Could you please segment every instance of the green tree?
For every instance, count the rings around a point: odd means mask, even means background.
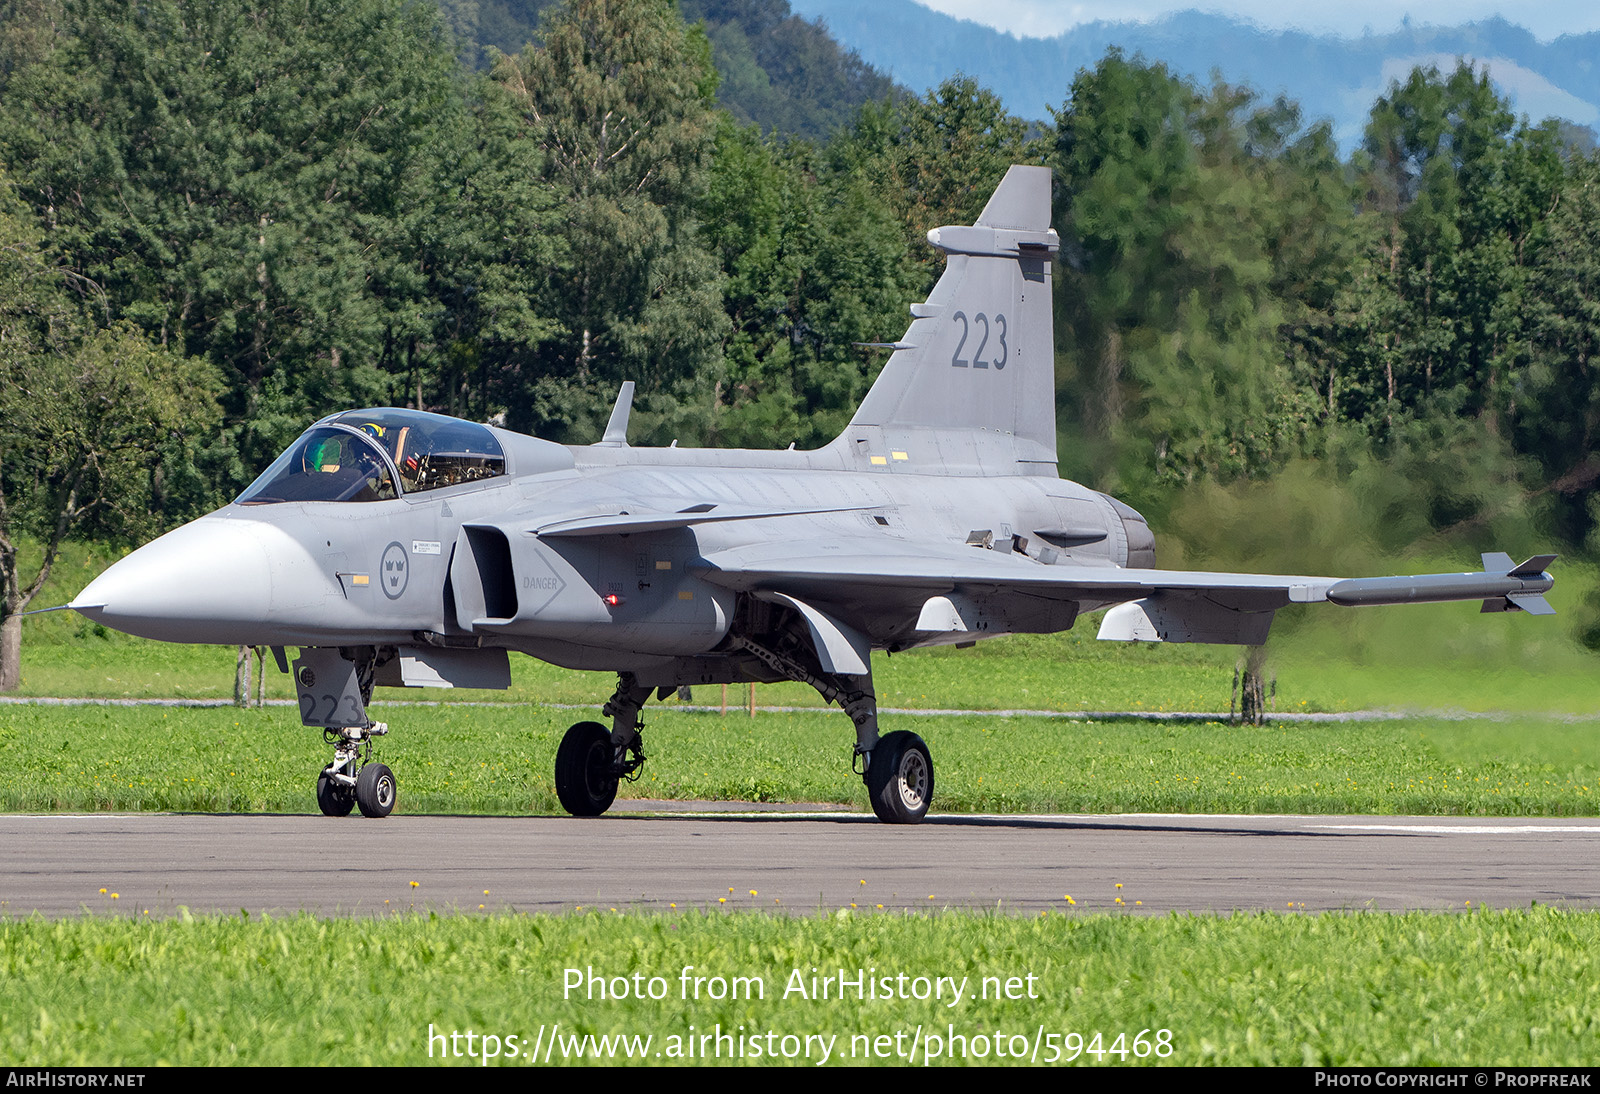
[[[13,690],[20,678],[21,614],[46,582],[64,539],[90,526],[100,534],[134,538],[158,530],[159,514],[152,508],[163,452],[185,438],[205,438],[218,424],[217,377],[208,363],[162,349],[125,321],[96,330],[65,292],[62,273],[41,248],[42,233],[0,175],[0,691]],[[35,565],[24,557],[23,535],[37,542]]]
[[[866,180],[828,171],[808,144],[781,145],[728,121],[721,126],[707,194],[701,206],[708,237],[727,275],[725,301],[733,326],[724,351],[725,367],[712,439],[721,444],[762,447],[791,442],[806,448],[828,442],[845,425],[885,355],[857,344],[893,340],[905,330],[907,302],[920,290],[920,270],[907,258],[903,225]]]
[[[388,399],[391,375],[407,376],[412,363],[404,355],[434,308],[415,245],[452,191],[434,153],[460,94],[453,58],[432,9],[396,0],[156,0],[131,6],[88,0],[34,0],[31,17],[53,27],[45,49],[33,38],[7,38],[0,49],[21,42],[0,64],[0,157],[12,165],[20,192],[48,225],[53,242],[80,276],[100,288],[109,316],[134,321],[165,347],[211,359],[223,370],[242,463],[226,473],[236,479],[277,450],[308,419],[336,406]]]
[[[928,230],[946,224],[972,224],[1010,164],[1040,162],[1047,151],[1041,143],[1029,139],[1027,123],[1008,113],[999,97],[969,77],[957,75],[919,98],[888,99],[863,107],[853,131],[830,144],[829,151],[836,170],[870,184],[905,227],[909,256],[919,269],[927,290],[937,278],[943,262],[924,240]]]
[[[1595,511],[1594,488],[1600,481],[1600,304],[1600,157],[1593,154],[1571,161],[1547,224],[1548,237],[1532,268],[1530,282],[1530,359],[1523,376],[1515,433],[1518,449],[1538,458],[1549,490],[1560,499],[1559,527],[1569,541],[1580,542],[1592,535],[1600,513]],[[1594,645],[1600,649],[1600,628],[1596,628]]]
[[[1158,65],[1130,61],[1114,51],[1075,80],[1068,105],[1058,113],[1055,157],[1065,197],[1063,287],[1058,294],[1058,342],[1072,361],[1064,384],[1084,426],[1089,474],[1137,479],[1153,474],[1167,482],[1264,474],[1307,446],[1317,413],[1303,385],[1297,383],[1288,331],[1309,321],[1309,288],[1325,279],[1303,269],[1326,246],[1323,239],[1290,225],[1277,206],[1286,192],[1315,207],[1316,187],[1302,175],[1322,169],[1329,154],[1326,133],[1295,137],[1299,116],[1280,102],[1261,109],[1248,93],[1219,84],[1204,94]]]
[[[687,21],[705,23],[719,75],[718,101],[739,123],[759,125],[764,131],[822,141],[849,127],[856,112],[868,102],[880,101],[896,93],[894,82],[835,41],[821,22],[809,22],[791,13],[788,0],[682,0],[681,7]]]
[[[1401,303],[1395,312],[1394,351],[1382,376],[1367,377],[1368,403],[1382,400],[1386,422],[1399,410],[1416,413],[1437,402],[1443,412],[1477,416],[1491,433],[1503,432],[1514,405],[1527,350],[1528,270],[1542,246],[1545,212],[1552,207],[1562,174],[1558,133],[1554,126],[1518,126],[1509,103],[1495,91],[1487,74],[1462,61],[1447,77],[1432,67],[1418,68],[1375,103],[1365,138],[1369,208],[1385,229],[1386,253],[1375,254]]]
[[[426,152],[427,169],[413,174],[411,184],[423,190],[412,204],[421,211],[407,235],[408,268],[418,270],[421,306],[391,325],[387,357],[405,378],[400,397],[418,407],[482,419],[526,399],[521,377],[535,372],[542,347],[562,329],[546,310],[551,270],[558,267],[565,250],[555,228],[560,222],[559,191],[542,179],[541,150],[526,132],[519,107],[500,83],[481,75],[441,122],[436,143]]]
[[[543,178],[560,193],[562,258],[550,277],[549,314],[561,327],[520,380],[529,397],[508,407],[510,424],[560,435],[590,430],[620,381],[632,379],[661,406],[683,397],[716,369],[727,321],[721,301],[722,277],[693,213],[703,191],[714,136],[716,79],[704,34],[686,28],[674,8],[657,0],[572,0],[546,13],[541,44],[500,60],[493,73],[521,111],[524,124],[541,151]]]

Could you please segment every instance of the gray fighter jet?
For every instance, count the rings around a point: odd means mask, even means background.
[[[368,717],[373,686],[506,688],[511,650],[571,668],[616,672],[619,683],[603,710],[611,726],[582,720],[567,730],[554,763],[559,800],[575,816],[600,815],[643,764],[640,707],[685,685],[802,680],[850,714],[855,730],[853,759],[877,816],[892,823],[921,821],[932,799],[935,771],[925,742],[910,732],[879,733],[870,654],[1071,628],[1080,613],[1108,608],[1098,636],[1105,639],[1260,644],[1277,609],[1291,603],[1379,604],[1481,598],[1485,610],[1548,613],[1549,554],[1516,565],[1506,554],[1484,554],[1484,573],[1353,579],[1158,570],[1148,523],[1125,503],[1057,476],[1051,276],[1060,241],[1050,226],[1049,169],[1013,166],[974,225],[932,229],[927,241],[947,257],[946,269],[843,434],[816,452],[631,448],[625,438],[633,385],[625,384],[601,442],[575,447],[403,408],[355,410],[319,420],[231,504],[137,550],[91,583],[70,606],[106,626],[164,641],[270,646],[285,673],[290,646],[303,723],[323,728],[335,758],[317,777],[317,802],[327,815],[386,816],[396,803],[395,775],[369,753],[387,726]]]

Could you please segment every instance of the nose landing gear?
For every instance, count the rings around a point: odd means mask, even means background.
[[[388,817],[397,803],[397,783],[390,768],[371,759],[372,740],[389,732],[387,724],[369,719],[366,709],[372,690],[373,659],[370,655],[354,660],[339,649],[306,648],[295,662],[294,671],[303,725],[323,728],[325,742],[334,746],[334,760],[319,773],[316,782],[316,800],[323,815],[343,817],[358,808],[365,818]]]
[[[381,818],[392,812],[397,800],[397,787],[392,771],[384,764],[370,761],[371,738],[387,734],[387,723],[370,722],[362,727],[324,727],[324,739],[335,747],[334,761],[319,773],[316,786],[318,806],[325,816],[348,816],[357,806],[364,817]]]

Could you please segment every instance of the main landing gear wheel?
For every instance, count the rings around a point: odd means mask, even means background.
[[[880,738],[871,754],[865,781],[874,813],[885,823],[908,824],[919,823],[926,815],[932,798],[934,783],[933,766],[928,748],[919,736],[906,731],[896,731]]]
[[[395,807],[397,796],[395,779],[390,769],[385,764],[373,762],[362,767],[357,777],[355,792],[355,801],[364,817],[379,818],[388,816]]]
[[[316,799],[322,813],[327,816],[334,817],[348,816],[356,806],[356,795],[348,788],[337,782],[326,770],[319,774],[316,785]]]
[[[619,784],[615,751],[610,734],[601,723],[589,721],[573,724],[565,734],[558,749],[555,766],[556,789],[561,804],[571,815],[586,817],[598,816],[604,813],[614,801]]]

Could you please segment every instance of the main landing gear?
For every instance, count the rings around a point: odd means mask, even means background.
[[[930,752],[920,737],[907,731],[896,731],[880,738],[869,754],[864,779],[874,813],[886,823],[907,824],[918,823],[925,817],[932,799],[934,776]]]
[[[930,751],[919,736],[902,730],[879,737],[876,701],[870,673],[853,674],[814,670],[794,655],[744,636],[735,636],[736,643],[783,677],[811,685],[828,703],[836,702],[850,716],[858,735],[854,751],[873,812],[883,823],[910,824],[920,823],[928,812],[934,788],[934,774]]]
[[[934,789],[934,770],[928,745],[914,733],[899,730],[880,737],[870,673],[862,675],[817,672],[793,657],[741,635],[734,641],[780,675],[812,685],[828,702],[838,702],[855,723],[857,739],[854,752],[875,816],[889,824],[915,824],[925,819]],[[622,673],[616,691],[603,710],[614,721],[611,732],[597,721],[578,722],[569,728],[559,745],[555,765],[556,792],[563,807],[574,816],[590,817],[602,815],[614,801],[621,780],[636,780],[645,760],[640,734],[639,710],[653,689],[639,685],[633,673]],[[663,699],[675,689],[665,685],[656,692]]]
[[[590,817],[602,815],[614,801],[621,780],[632,781],[638,778],[645,760],[640,732],[644,726],[637,714],[652,689],[639,686],[631,673],[620,674],[618,688],[602,712],[613,719],[613,728],[609,733],[601,723],[590,721],[576,723],[566,732],[558,749],[555,766],[556,790],[563,807],[573,816]]]

